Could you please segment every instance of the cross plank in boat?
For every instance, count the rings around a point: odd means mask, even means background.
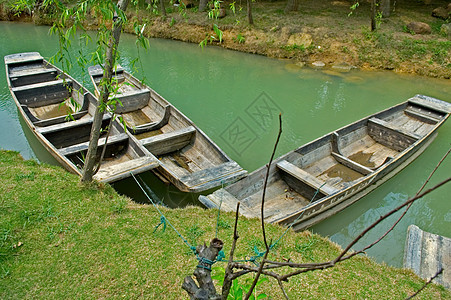
[[[392,131],[398,133],[416,140],[421,138],[422,137],[409,131],[401,128],[396,127],[385,121],[381,119],[376,118],[372,118],[368,120],[371,123],[376,124],[379,126],[384,127],[391,130]]]
[[[24,69],[22,70],[12,71],[10,74],[10,79],[13,80],[23,77],[48,74],[57,73],[57,69],[55,68],[45,68],[39,67],[41,68]]]
[[[129,177],[131,173],[136,174],[150,170],[158,166],[158,161],[153,157],[144,156],[130,160],[117,164],[112,165],[105,167],[101,167],[99,171],[93,176],[96,180],[108,182],[117,181]]]
[[[19,92],[37,89],[39,89],[56,86],[67,86],[71,84],[73,80],[68,79],[62,80],[64,79],[59,79],[51,81],[38,83],[27,85],[12,88],[12,91],[16,93]]]
[[[424,107],[446,114],[447,114],[451,113],[451,103],[450,103],[443,101],[430,97],[423,95],[417,95],[414,97],[407,100],[411,103]]]
[[[24,63],[41,62],[43,61],[43,57],[37,52],[29,52],[25,53],[13,54],[5,56],[5,63],[6,65],[18,63]]]
[[[152,154],[157,155],[161,155],[179,150],[188,144],[195,133],[196,129],[192,126],[190,126],[185,128],[167,133],[162,134],[146,138],[141,140],[141,142]]]
[[[36,128],[36,130],[42,134],[46,134],[55,132],[67,129],[69,129],[89,124],[92,124],[93,120],[93,117],[89,117],[91,118],[87,118],[76,120],[70,121],[58,124],[48,126],[40,128]],[[104,115],[103,120],[107,120],[111,117],[108,115]]]
[[[194,190],[202,185],[202,190],[206,190],[213,187],[218,186],[218,182],[224,181],[229,181],[235,177],[240,179],[246,171],[241,168],[236,162],[227,162],[217,166],[206,169],[201,170],[182,177],[180,179],[185,185]]]
[[[85,142],[74,145],[59,149],[58,151],[63,155],[67,156],[75,154],[84,151],[88,150],[89,145],[89,141]],[[116,143],[123,142],[128,140],[128,135],[124,133],[120,133],[122,134],[115,135],[108,138],[107,145],[111,145]],[[105,145],[106,137],[102,137],[104,138],[100,138],[98,143],[98,147],[104,146]]]
[[[423,122],[425,122],[431,124],[435,124],[440,120],[431,115],[427,115],[419,111],[415,111],[412,109],[406,109],[405,112],[407,115],[415,118]]]
[[[331,152],[332,156],[340,163],[344,165],[349,168],[353,169],[353,170],[358,172],[364,175],[368,175],[374,172],[370,169],[346,157],[334,152]]]
[[[293,177],[312,187],[317,190],[326,195],[334,194],[337,190],[337,189],[319,180],[315,177],[298,167],[285,160],[283,160],[277,163],[277,167]]]
[[[116,113],[124,113],[137,110],[142,108],[148,104],[150,97],[150,89],[141,89],[139,90],[132,90],[121,93],[115,94],[110,95],[110,97],[116,97],[121,101],[122,105],[117,105],[116,109]]]

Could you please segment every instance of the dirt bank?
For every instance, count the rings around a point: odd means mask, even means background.
[[[299,8],[297,12],[284,13],[286,1],[266,2],[255,2],[253,8],[254,26],[248,25],[245,6],[235,3],[235,14],[231,11],[229,2],[225,1],[220,5],[227,8],[227,14],[223,19],[209,20],[205,13],[198,13],[196,7],[186,9],[182,14],[177,7],[167,6],[168,15],[164,18],[145,10],[128,9],[128,15],[131,20],[146,24],[144,34],[149,37],[163,38],[198,43],[211,36],[216,37],[208,45],[215,45],[230,49],[273,57],[290,59],[300,67],[317,62],[323,62],[326,68],[334,66],[344,69],[355,67],[366,69],[384,69],[433,77],[451,78],[451,36],[443,33],[440,29],[446,21],[431,16],[433,8],[447,5],[447,1],[435,1],[415,2],[404,0],[396,1],[396,6],[392,7],[390,17],[382,19],[379,29],[374,32],[370,32],[370,9],[368,3],[360,3],[360,7],[349,16],[351,1],[326,1],[304,0],[299,2]],[[412,35],[405,25],[413,21],[419,21],[429,24],[432,32],[424,35]],[[213,24],[217,24],[224,34],[221,43],[213,30]],[[3,9],[0,15],[1,20],[16,18]],[[21,18],[38,23],[50,23],[44,18]],[[88,23],[88,28],[95,29],[99,23],[93,17]],[[133,32],[133,27],[128,27],[126,31]]]

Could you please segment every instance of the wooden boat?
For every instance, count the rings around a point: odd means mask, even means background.
[[[405,102],[351,124],[326,135],[278,158],[271,164],[266,194],[264,215],[265,221],[273,223],[292,224],[296,231],[302,230],[342,210],[362,197],[393,176],[420,155],[437,135],[437,130],[449,116],[451,109],[451,104],[426,96],[418,95]],[[246,217],[260,217],[262,190],[267,167],[263,166],[245,178],[207,196],[200,196],[199,200],[207,207],[220,207],[225,210],[235,210],[237,202],[241,202],[240,211]]]
[[[87,152],[94,113],[97,101],[93,94],[87,90],[72,78],[48,62],[38,52],[29,52],[4,56],[8,85],[15,102],[27,125],[42,144],[66,169],[81,176],[85,156]],[[104,159],[99,170],[94,177],[98,181],[111,182],[130,176],[130,171],[136,174],[155,168],[158,164],[157,159],[128,134],[117,121],[113,121],[108,139],[104,136],[99,139],[99,156],[104,145],[107,144]],[[104,130],[109,124],[111,115],[105,114],[102,126]]]
[[[122,117],[126,124],[129,131],[154,155],[159,159],[160,166],[153,170],[157,175],[161,175],[172,183],[180,190],[186,192],[202,192],[237,180],[247,175],[247,171],[233,161],[188,118],[152,89],[144,85],[137,79],[119,66],[114,72],[114,79],[117,84],[118,90],[115,96],[121,104],[116,107],[116,113]],[[97,65],[89,68],[89,73],[96,89],[97,94],[99,94],[99,87],[103,72],[102,67]]]

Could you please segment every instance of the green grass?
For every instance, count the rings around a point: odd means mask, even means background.
[[[16,152],[0,151],[0,285],[0,299],[43,298],[47,299],[78,298],[119,298],[188,299],[181,287],[184,277],[192,273],[197,263],[188,248],[170,227],[154,229],[160,222],[160,216],[152,206],[136,204],[116,193],[109,185],[95,184],[83,187],[78,184],[78,177],[56,167],[38,164],[34,161],[24,161]],[[402,299],[423,285],[423,281],[410,272],[377,264],[365,257],[358,257],[332,269],[304,274],[291,279],[286,285],[286,290],[292,299],[329,299],[333,298]],[[219,226],[216,226],[217,211],[191,207],[184,209],[168,209],[161,207],[167,218],[189,242],[201,243],[214,237],[218,227],[218,237],[224,240],[226,256],[232,242],[234,214],[221,214]],[[270,259],[289,260],[300,262],[320,261],[333,258],[340,250],[336,245],[321,237],[308,232],[298,233],[289,232],[270,255]],[[243,259],[253,255],[252,248],[256,245],[261,252],[262,246],[259,221],[240,218],[238,231],[240,236],[236,259]],[[431,286],[422,291],[421,299],[449,299],[451,295],[441,287]],[[273,299],[283,298],[276,283],[272,278],[259,287],[258,293],[263,292]],[[267,225],[268,238],[275,241],[285,229],[277,226]]]

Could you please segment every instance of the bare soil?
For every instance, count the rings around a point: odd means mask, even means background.
[[[167,17],[157,16],[148,10],[140,9],[128,9],[128,15],[131,20],[146,24],[144,34],[149,37],[172,39],[195,43],[199,43],[207,38],[209,44],[239,51],[253,53],[278,58],[290,59],[300,67],[320,61],[324,63],[326,68],[331,67],[346,69],[357,67],[363,69],[385,69],[394,71],[449,79],[451,75],[451,35],[444,34],[439,28],[450,21],[436,18],[430,14],[436,7],[448,7],[448,1],[438,0],[398,0],[391,10],[391,15],[387,18],[382,18],[378,29],[374,32],[370,32],[370,4],[366,1],[361,1],[360,6],[349,16],[353,1],[337,0],[298,0],[299,6],[297,11],[284,14],[286,1],[258,1],[253,3],[253,11],[254,25],[248,25],[246,13],[246,1],[235,2],[235,14],[230,8],[231,1],[227,0],[221,3],[221,7],[226,8],[227,15],[220,19],[209,19],[206,12],[202,13],[198,12],[196,7],[186,9],[181,12],[179,8],[166,3]],[[413,34],[408,31],[406,25],[413,21],[420,21],[430,25],[433,33],[423,35]],[[98,19],[92,17],[88,23],[88,28],[95,29],[98,25]],[[223,33],[221,42],[213,29],[215,23]],[[46,19],[34,17],[35,23],[47,23]],[[0,19],[8,19],[8,14],[0,11]],[[132,25],[126,31],[133,32]],[[215,38],[210,41],[211,35]]]

